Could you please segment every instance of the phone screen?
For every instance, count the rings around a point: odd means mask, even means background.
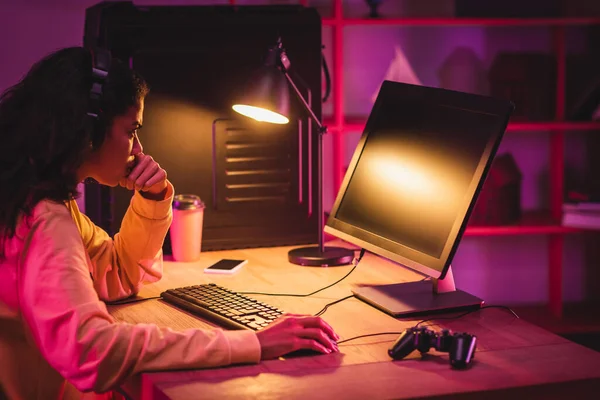
[[[205,272],[210,273],[208,272],[223,273],[230,273],[234,272],[248,262],[246,260],[230,259],[223,259],[205,269]]]

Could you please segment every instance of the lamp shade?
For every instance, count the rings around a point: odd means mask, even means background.
[[[289,122],[289,90],[288,83],[284,74],[280,69],[275,66],[265,65],[260,68],[250,81],[242,98],[237,103],[232,106],[233,110],[241,114],[254,119],[258,121],[279,124],[285,124]]]

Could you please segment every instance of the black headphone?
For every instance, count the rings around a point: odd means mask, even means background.
[[[92,64],[92,84],[89,95],[89,102],[87,114],[91,122],[91,130],[92,148],[96,147],[100,144],[102,136],[100,134],[103,128],[103,124],[101,104],[101,99],[103,92],[103,86],[105,83],[110,69],[112,57],[109,51],[103,48],[97,47],[93,48],[88,48],[91,56]]]
[[[93,81],[90,93],[89,109],[87,115],[97,120],[101,114],[100,100],[103,92],[103,86],[107,78],[111,63],[112,56],[108,50],[101,48],[90,49],[92,61],[92,77]]]

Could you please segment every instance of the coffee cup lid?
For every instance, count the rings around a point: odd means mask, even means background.
[[[174,196],[173,204],[173,208],[180,210],[197,209],[206,207],[201,200],[199,196],[191,194],[181,194]]]

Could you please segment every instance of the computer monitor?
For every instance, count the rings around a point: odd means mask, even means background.
[[[490,97],[447,90],[388,81],[384,81],[381,88],[325,226],[326,232],[428,276],[431,280],[389,285],[361,286],[353,290],[355,296],[394,316],[408,316],[432,312],[449,311],[480,307],[484,301],[463,291],[456,290],[450,265],[506,127],[514,106],[511,102]]]

